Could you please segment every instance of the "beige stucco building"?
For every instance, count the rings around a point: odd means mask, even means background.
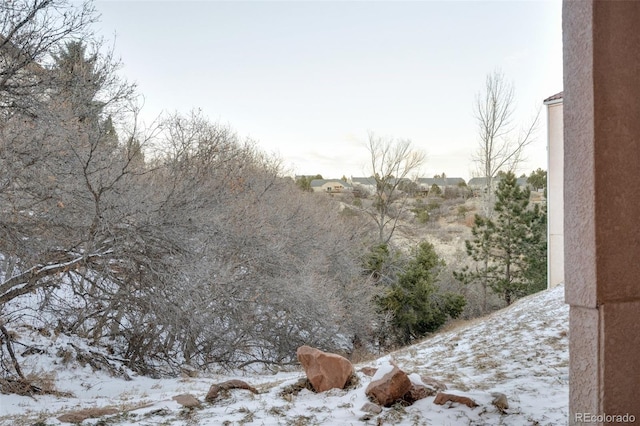
[[[640,422],[640,250],[640,200],[637,189],[640,184],[640,87],[638,73],[640,66],[640,1],[563,0],[563,54],[564,62],[563,123],[564,127],[565,297],[570,307],[570,321],[569,425],[598,425],[621,424],[626,416]],[[585,413],[593,416],[585,423]]]
[[[544,100],[547,110],[547,136],[548,140],[547,147],[548,160],[547,181],[548,243],[548,287],[552,288],[564,282],[564,173],[563,102],[563,93],[561,92]]]

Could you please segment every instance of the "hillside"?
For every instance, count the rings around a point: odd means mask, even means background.
[[[566,425],[568,398],[568,309],[563,300],[563,287],[523,298],[506,309],[437,334],[415,345],[356,366],[357,371],[364,366],[379,367],[393,361],[405,371],[431,377],[446,384],[449,392],[471,397],[480,405],[472,409],[462,405],[435,405],[431,396],[408,407],[390,407],[375,416],[359,410],[367,401],[364,391],[371,378],[359,372],[359,383],[351,389],[316,394],[304,389],[296,395],[286,390],[305,374],[299,371],[280,372],[276,374],[224,374],[202,377],[186,374],[180,379],[154,379],[128,374],[130,380],[112,378],[103,371],[96,371],[76,358],[63,362],[65,353],[72,353],[71,348],[93,349],[86,344],[64,335],[45,337],[26,326],[16,330],[25,346],[16,350],[24,372],[40,378],[40,382],[61,391],[58,395],[34,396],[0,395],[0,425],[61,425],[56,418],[62,414],[88,408],[114,408],[117,414],[83,421],[83,425],[395,425]],[[181,394],[191,394],[203,402],[210,385],[230,379],[240,379],[259,389],[257,395],[241,390],[234,390],[214,404],[203,403],[202,408],[190,411],[181,408],[171,397]],[[508,397],[509,408],[503,415],[491,403],[491,392],[501,392]],[[104,358],[113,366],[114,362],[104,353]]]

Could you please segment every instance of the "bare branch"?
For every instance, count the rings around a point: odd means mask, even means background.
[[[514,132],[513,117],[515,109],[514,91],[513,84],[509,83],[501,72],[496,71],[487,76],[484,91],[477,95],[475,104],[474,113],[478,126],[479,139],[477,151],[472,155],[472,159],[478,166],[479,174],[486,179],[486,192],[485,214],[490,215],[492,201],[492,181],[500,170],[506,170],[514,171],[523,159],[523,153],[526,147],[534,141],[534,135],[539,123],[540,112],[539,111],[530,124],[521,130],[519,135],[514,138]]]
[[[77,256],[61,263],[42,265],[36,265],[23,272],[11,277],[0,284],[0,304],[5,303],[21,295],[26,294],[48,283],[42,281],[44,278],[79,268],[84,264],[93,260],[107,255],[110,251],[85,256]]]
[[[404,200],[400,201],[401,195],[398,188],[401,183],[420,168],[426,159],[426,155],[422,151],[412,150],[412,144],[410,140],[400,140],[378,137],[373,132],[369,132],[367,146],[370,157],[371,173],[376,182],[374,207],[366,213],[373,219],[378,229],[378,239],[380,243],[388,243],[396,228],[397,222],[405,205]],[[395,206],[397,211],[393,211]]]

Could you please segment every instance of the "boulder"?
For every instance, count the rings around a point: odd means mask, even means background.
[[[444,390],[448,390],[446,384],[431,377],[427,376],[421,376],[421,380],[425,385],[430,386],[439,392]]]
[[[491,393],[491,394],[493,398],[492,403],[500,412],[504,414],[509,407],[508,401],[506,395],[502,393],[496,392]]]
[[[412,404],[417,401],[425,398],[429,396],[433,396],[436,392],[433,389],[421,384],[412,383],[410,388],[408,392],[404,395],[402,399],[408,403]]]
[[[410,391],[412,384],[407,374],[394,365],[391,370],[378,379],[372,381],[367,387],[365,392],[367,396],[375,402],[386,407],[393,405],[396,401],[401,400]]]
[[[415,373],[413,373],[408,375],[411,382],[411,387],[409,391],[404,395],[403,400],[410,405],[419,400],[431,396],[435,395],[437,392],[433,387],[426,385],[423,381],[421,376]]]
[[[364,367],[359,370],[362,374],[363,374],[369,377],[373,377],[377,371],[379,369],[372,367]]]
[[[210,402],[214,402],[218,397],[221,391],[227,391],[233,389],[244,389],[256,394],[259,392],[256,389],[245,382],[240,380],[230,380],[225,382],[211,385],[211,386],[205,398],[205,401]]]
[[[434,400],[434,404],[443,405],[448,402],[454,403],[458,403],[466,405],[471,408],[477,407],[479,405],[469,397],[462,396],[440,392],[436,396]]]
[[[172,397],[173,401],[174,400],[179,404],[186,408],[190,409],[193,408],[199,408],[201,405],[200,401],[192,395],[190,394],[182,394]]]
[[[327,353],[305,345],[297,349],[297,357],[302,366],[309,381],[316,392],[323,392],[333,388],[343,389],[354,372],[353,366],[349,360],[337,354]]]
[[[114,408],[90,408],[86,409],[80,410],[73,412],[67,413],[62,415],[57,418],[60,422],[65,423],[82,423],[84,420],[92,418],[98,418],[103,416],[116,414],[120,411]]]
[[[361,408],[361,411],[373,414],[379,414],[382,412],[382,408],[378,405],[374,404],[370,402],[366,402]]]

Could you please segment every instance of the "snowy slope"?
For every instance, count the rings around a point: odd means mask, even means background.
[[[115,379],[88,366],[71,368],[60,364],[59,358],[52,356],[71,344],[83,344],[62,335],[46,339],[27,327],[18,331],[21,341],[44,348],[45,353],[26,355],[20,358],[24,372],[49,378],[61,392],[71,392],[73,396],[34,396],[0,395],[0,425],[58,425],[57,415],[91,407],[114,407],[121,414],[86,420],[83,425],[411,425],[561,425],[567,423],[568,387],[568,309],[563,300],[563,286],[521,300],[508,308],[450,331],[438,334],[420,343],[371,362],[357,365],[356,369],[366,366],[381,367],[393,361],[406,372],[432,377],[447,384],[449,392],[471,397],[480,405],[473,409],[456,404],[440,406],[433,403],[434,397],[428,397],[409,407],[391,407],[376,415],[368,415],[359,409],[367,402],[365,389],[371,378],[359,373],[360,384],[351,390],[333,390],[318,395],[304,389],[296,395],[282,393],[283,389],[305,376],[298,371],[270,375],[220,376],[156,380],[132,375],[132,380]],[[203,402],[210,385],[235,378],[243,380],[259,390],[257,396],[244,390],[232,390],[228,398],[209,404]],[[170,398],[183,393],[193,394],[203,403],[203,408],[190,411],[183,408]],[[492,391],[506,394],[510,407],[504,415],[491,405]]]

